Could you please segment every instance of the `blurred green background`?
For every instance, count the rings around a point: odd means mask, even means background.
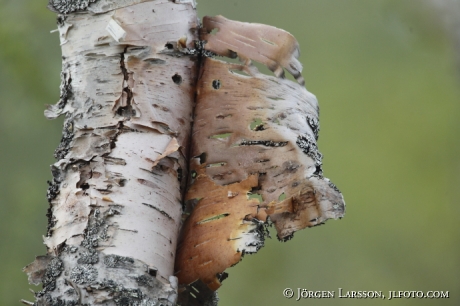
[[[329,221],[327,225],[297,232],[292,241],[283,244],[272,238],[257,255],[246,256],[241,263],[227,271],[230,275],[219,292],[222,306],[243,305],[460,305],[460,190],[460,120],[460,81],[453,44],[443,25],[444,15],[425,4],[430,0],[313,0],[291,1],[269,0],[199,0],[199,16],[221,14],[232,19],[270,24],[291,32],[299,41],[307,89],[317,95],[321,109],[321,127],[319,147],[324,156],[324,172],[342,191],[348,206],[345,218],[339,221]],[[46,1],[0,0],[0,230],[0,305],[17,305],[20,298],[32,300],[23,267],[45,252],[42,237],[46,230],[46,180],[50,179],[49,165],[54,162],[52,154],[60,139],[62,119],[47,122],[43,115],[44,104],[53,104],[59,99],[60,47],[57,33],[49,34],[55,27],[55,14],[46,9]],[[388,290],[449,291],[449,299],[358,300],[354,299],[287,299],[282,296],[283,288],[316,290],[376,290],[388,295]]]

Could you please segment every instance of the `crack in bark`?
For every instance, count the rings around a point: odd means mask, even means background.
[[[240,144],[242,146],[261,145],[269,147],[282,147],[287,145],[288,143],[288,141],[275,142],[276,141],[266,140],[242,140]]]
[[[157,211],[168,218],[169,220],[173,220],[173,218],[167,213],[165,211],[158,208],[153,205],[146,203],[142,203],[142,204],[147,206]]]
[[[127,52],[128,46],[126,46],[124,50],[121,54],[120,64],[120,68],[122,72],[123,78],[123,85],[122,94],[119,100],[122,104],[116,109],[116,113],[120,116],[125,117],[128,121],[132,117],[136,115],[136,111],[132,106],[133,92],[129,85],[130,78],[129,73],[125,65],[125,55]]]

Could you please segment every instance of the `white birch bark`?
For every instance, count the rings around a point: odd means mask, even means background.
[[[185,184],[187,156],[195,91],[197,59],[189,50],[194,48],[198,25],[194,1],[92,0],[62,1],[50,0],[50,8],[58,12],[58,28],[62,48],[61,101],[45,110],[45,115],[49,120],[65,114],[63,138],[55,154],[58,161],[52,166],[53,178],[47,195],[50,203],[48,233],[44,239],[49,253],[25,268],[31,283],[43,283],[43,290],[36,294],[36,305],[175,305],[177,298],[177,279],[173,276],[174,260],[182,212],[181,200]]]
[[[226,276],[225,269],[239,261],[245,253],[253,253],[263,246],[266,225],[274,223],[281,241],[289,240],[295,231],[343,217],[345,206],[341,192],[321,173],[322,157],[316,145],[319,127],[317,99],[303,87],[298,43],[290,33],[269,26],[231,21],[221,16],[205,17],[199,32],[194,0],[50,0],[49,8],[59,13],[58,24],[63,64],[60,102],[46,109],[45,114],[49,120],[65,114],[63,136],[55,155],[58,160],[52,167],[53,179],[47,192],[50,204],[48,233],[44,240],[49,252],[25,268],[31,283],[43,285],[35,303],[22,301],[31,305],[216,305],[218,300],[215,293]],[[252,60],[260,62],[272,70],[277,78],[264,76],[251,64]],[[239,57],[243,64],[233,64],[209,58],[216,56]],[[175,264],[176,250],[182,218],[185,222]],[[189,166],[189,144],[193,115],[195,119]],[[293,75],[299,84],[284,79],[284,68]],[[183,200],[187,176],[189,180],[185,204]]]

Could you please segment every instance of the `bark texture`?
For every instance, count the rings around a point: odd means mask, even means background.
[[[284,31],[270,26],[230,21],[221,16],[204,18],[200,38],[207,42],[203,47],[210,53],[233,58],[239,57],[244,64],[230,63],[207,57],[203,60],[198,85],[192,140],[189,187],[186,197],[186,218],[177,252],[175,272],[180,284],[191,285],[183,291],[184,299],[201,298],[201,294],[209,294],[206,290],[217,291],[226,275],[225,269],[239,262],[244,254],[257,252],[263,245],[266,232],[265,225],[274,224],[279,239],[283,241],[290,239],[297,230],[322,224],[329,218],[337,219],[343,216],[345,208],[342,194],[322,173],[322,156],[319,152],[316,143],[319,129],[318,104],[315,96],[304,88],[301,73],[302,65],[298,62],[299,50],[298,43],[292,35]],[[263,75],[252,65],[251,59],[264,64],[278,77]],[[297,79],[299,84],[283,79],[285,69]]]
[[[58,23],[63,63],[60,101],[46,110],[45,115],[49,120],[65,114],[63,138],[55,154],[58,161],[52,166],[53,178],[47,195],[50,203],[48,232],[45,238],[48,254],[39,258],[25,269],[32,284],[43,283],[43,290],[37,293],[36,305],[175,305],[177,298],[177,279],[173,274],[174,258],[181,221],[182,207],[181,202],[187,175],[187,158],[195,91],[197,59],[191,50],[196,46],[198,23],[193,1],[135,1],[60,1],[52,0],[49,7],[59,12]]]
[[[342,218],[345,207],[341,193],[322,173],[322,157],[317,147],[319,124],[317,99],[303,87],[298,43],[290,33],[270,26],[232,21],[221,16],[205,17],[200,31],[193,0],[74,0],[65,1],[51,0],[48,7],[59,13],[58,24],[63,56],[62,82],[60,100],[44,112],[49,120],[65,114],[63,136],[55,155],[58,161],[52,167],[53,179],[48,190],[49,210],[49,225],[45,243],[49,252],[25,268],[31,283],[44,285],[33,305],[217,305],[216,292],[227,275],[224,270],[240,261],[244,253],[255,253],[263,246],[268,224],[274,224],[279,240],[289,240],[295,231],[324,223],[329,218]],[[261,74],[252,63],[254,59],[274,72],[275,77]],[[240,58],[241,65],[218,60],[216,56]],[[292,74],[299,84],[284,79],[284,69]],[[179,232],[183,221],[181,238],[178,244]]]

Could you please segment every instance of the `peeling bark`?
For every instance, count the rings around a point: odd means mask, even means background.
[[[251,60],[259,62],[265,65],[274,72],[277,77],[284,77],[283,67],[296,78],[299,83],[303,85],[304,81],[301,75],[302,65],[297,59],[300,53],[298,43],[292,35],[284,30],[262,24],[248,23],[229,20],[220,15],[215,17],[204,17],[200,38],[207,42],[205,48],[210,51],[219,55],[234,58],[238,57],[242,60],[249,66]]]
[[[194,48],[198,33],[198,23],[193,3],[189,1],[53,1],[49,5],[59,12],[58,24],[62,48],[63,68],[60,101],[46,110],[45,115],[49,120],[65,114],[65,120],[62,140],[55,154],[58,161],[52,166],[53,178],[47,195],[50,203],[48,235],[44,239],[49,253],[25,268],[32,283],[43,283],[43,290],[37,293],[35,305],[175,305],[177,298],[177,280],[173,273],[174,258],[181,220],[182,208],[181,201],[187,174],[187,158],[195,93],[197,57],[186,50]],[[180,75],[180,85],[173,79]]]
[[[343,217],[345,205],[340,191],[322,174],[322,156],[319,152],[316,143],[319,129],[318,106],[316,97],[304,88],[300,64],[297,59],[299,52],[298,43],[289,33],[270,26],[237,22],[218,17],[204,17],[201,38],[208,42],[203,47],[210,53],[233,58],[239,57],[243,64],[234,64],[208,57],[203,60],[197,87],[197,101],[192,139],[189,187],[185,200],[186,206],[185,221],[177,250],[175,274],[181,285],[181,300],[201,299],[219,288],[222,280],[226,277],[225,269],[239,262],[244,254],[257,252],[264,244],[267,224],[274,224],[279,239],[283,241],[289,240],[297,230],[322,224],[329,218],[337,219]],[[262,74],[251,64],[252,60],[263,63],[274,72],[276,78]],[[293,74],[299,84],[284,79],[284,69]]]
[[[270,26],[232,21],[221,16],[205,17],[201,29],[195,15],[195,0],[66,0],[50,0],[49,7],[59,13],[58,24],[63,56],[60,100],[45,111],[45,116],[51,120],[65,114],[63,136],[55,154],[57,161],[52,167],[53,180],[49,182],[48,232],[44,240],[49,254],[39,257],[25,269],[32,284],[43,283],[43,290],[37,293],[35,305],[218,305],[216,291],[227,276],[226,269],[240,261],[244,254],[257,252],[264,244],[268,225],[274,224],[279,240],[288,241],[297,230],[321,224],[331,218],[342,218],[345,207],[341,193],[322,173],[322,157],[316,144],[319,130],[318,106],[316,98],[304,88],[297,40],[287,32]],[[274,72],[275,77],[259,73],[251,61],[258,61]],[[215,55],[241,59],[241,65],[215,59]],[[298,84],[284,79],[284,68],[294,76]]]

